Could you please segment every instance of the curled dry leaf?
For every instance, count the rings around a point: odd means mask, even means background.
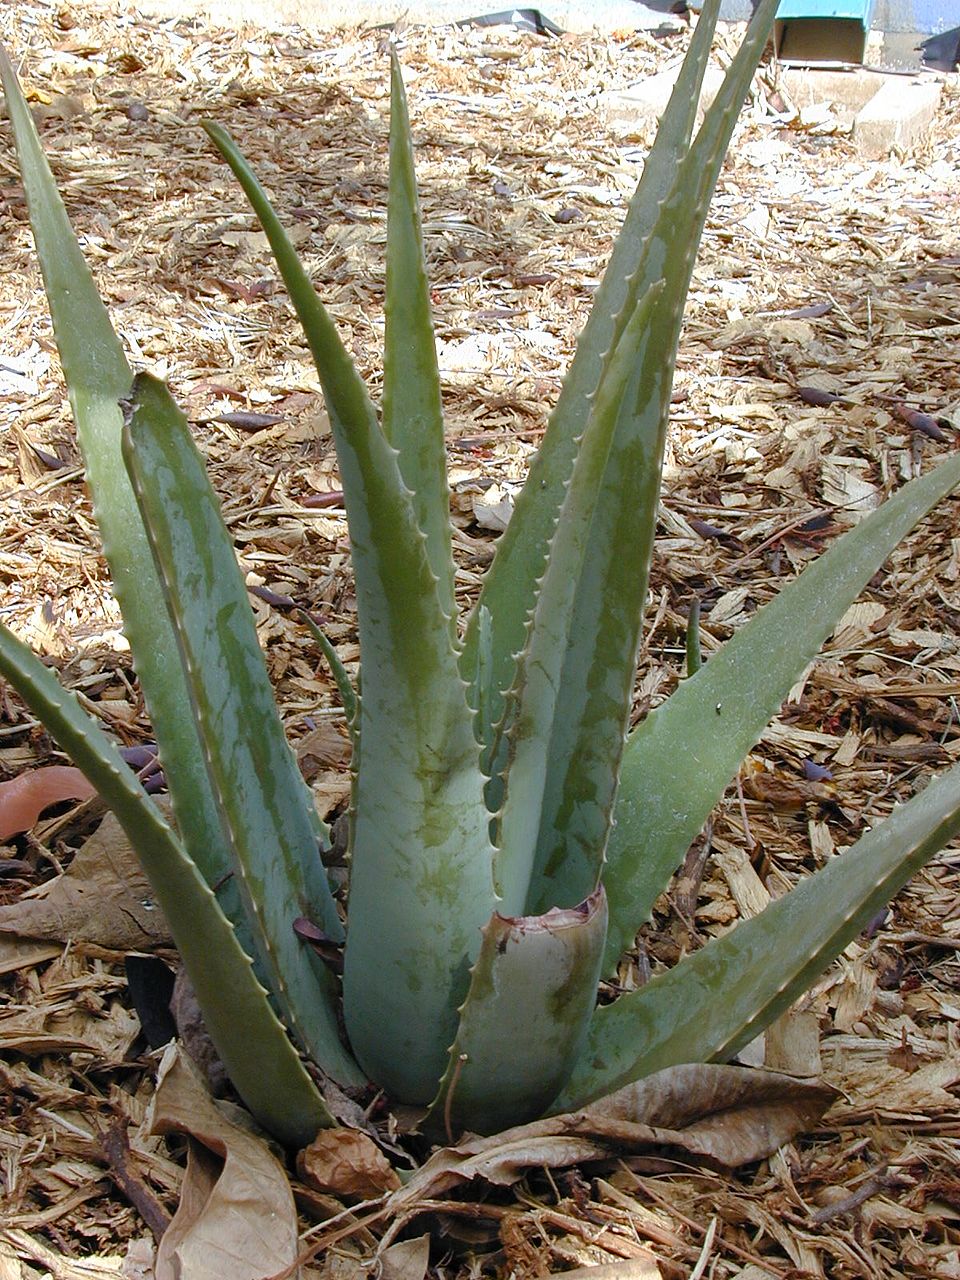
[[[297,1218],[293,1198],[284,1168],[261,1139],[231,1123],[218,1110],[186,1056],[173,1044],[161,1060],[150,1128],[154,1134],[180,1133],[189,1137],[188,1163],[179,1207],[160,1244],[155,1265],[155,1280],[257,1280],[291,1269],[297,1258]]]
[[[946,442],[951,438],[943,428],[951,425],[947,420],[935,418],[931,415],[911,408],[902,402],[897,402],[894,406],[894,414],[914,430],[926,435],[938,442]]]
[[[726,1066],[692,1064],[667,1068],[578,1110],[513,1128],[488,1138],[476,1138],[437,1151],[390,1201],[391,1212],[410,1211],[419,1199],[441,1196],[456,1186],[478,1177],[497,1185],[508,1185],[520,1179],[525,1169],[538,1165],[554,1168],[668,1147],[729,1168],[767,1157],[798,1134],[814,1125],[838,1095],[830,1086],[770,1072]]]
[[[348,1128],[319,1130],[313,1142],[299,1153],[297,1161],[298,1172],[306,1183],[320,1191],[348,1199],[369,1199],[400,1188],[400,1179],[384,1154],[367,1134]]]
[[[816,1123],[838,1095],[836,1089],[818,1080],[804,1080],[774,1072],[708,1064],[690,1064],[665,1069],[620,1090],[565,1118],[573,1121],[571,1127],[617,1144],[642,1147],[652,1144],[662,1146],[675,1146],[688,1153],[731,1168],[766,1157]]]
[[[97,793],[78,768],[54,765],[25,772],[10,780],[0,783],[0,842],[8,840],[11,836],[32,829],[42,812],[50,806],[68,800],[86,801]]]

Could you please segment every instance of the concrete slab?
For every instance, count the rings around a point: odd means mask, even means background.
[[[207,16],[224,25],[249,23],[261,26],[298,24],[306,28],[327,28],[389,25],[400,20],[409,25],[439,25],[467,21],[481,15],[510,11],[515,7],[502,0],[142,0],[139,6],[144,13],[166,17]],[[530,5],[562,30],[576,33],[609,32],[620,30],[677,30],[683,25],[681,18],[655,11],[634,0],[543,0]]]
[[[853,123],[853,138],[858,151],[864,158],[877,159],[885,157],[892,149],[906,150],[917,145],[925,136],[936,113],[942,91],[942,84],[935,79],[909,80],[902,77],[889,77],[858,114]]]
[[[885,157],[894,149],[909,149],[922,141],[936,113],[943,86],[934,73],[921,73],[917,76],[879,72],[860,67],[843,70],[831,70],[811,68],[785,68],[782,72],[783,85],[792,103],[801,109],[827,102],[841,123],[851,126],[853,139],[861,156],[874,159]]]
[[[599,104],[609,126],[626,134],[643,134],[651,127],[655,127],[665,109],[679,72],[679,66],[658,73],[622,90],[607,91],[600,95]],[[698,122],[713,100],[723,80],[723,73],[719,68],[708,66],[705,75],[698,110]]]
[[[883,73],[861,68],[842,69],[784,68],[781,74],[783,86],[793,104],[801,109],[828,102],[837,117],[844,124],[851,125],[858,113],[881,87],[887,78]]]

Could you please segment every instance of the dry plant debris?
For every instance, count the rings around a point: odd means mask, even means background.
[[[244,565],[284,716],[324,810],[335,815],[345,796],[346,732],[322,661],[285,608],[292,600],[320,616],[349,667],[358,659],[344,517],[318,386],[256,225],[197,125],[208,114],[232,130],[270,189],[375,392],[382,321],[387,69],[379,32],[237,29],[139,16],[132,7],[25,0],[0,10],[0,37],[17,58],[67,205],[132,358],[167,376],[202,440]],[[721,179],[688,308],[636,715],[660,700],[680,676],[685,610],[700,596],[707,655],[792,573],[892,486],[956,444],[960,415],[960,87],[952,77],[925,151],[865,163],[828,109],[793,111],[769,66],[759,78]],[[960,857],[948,849],[925,870],[807,997],[798,1018],[768,1039],[767,1063],[822,1073],[843,1095],[816,1133],[733,1176],[688,1160],[643,1156],[523,1179],[514,1189],[423,1203],[408,1232],[432,1231],[435,1275],[511,1274],[524,1280],[590,1264],[606,1277],[960,1277],[960,996]],[[675,62],[685,36],[547,39],[502,28],[409,29],[404,40],[447,411],[462,593],[474,590],[555,395],[648,141],[611,134],[596,108],[598,95]],[[618,979],[628,986],[779,893],[960,753],[960,541],[956,501],[944,504],[883,568],[793,693],[713,819],[709,859],[697,848]],[[4,1018],[0,1067],[0,1277],[146,1276],[183,1184],[182,1156],[143,1126],[156,1072],[126,995],[123,944],[7,941],[0,948]],[[5,621],[46,656],[125,747],[150,740],[87,506],[7,130],[0,128],[0,421],[6,443],[1,455],[0,607]],[[312,1274],[334,1280],[366,1272],[386,1226],[292,1178]],[[0,862],[0,901],[11,905],[61,872],[96,822],[87,805],[16,836]],[[0,693],[0,779],[63,760],[14,698]],[[383,1258],[385,1275],[420,1280],[426,1259],[420,1238],[393,1245]]]

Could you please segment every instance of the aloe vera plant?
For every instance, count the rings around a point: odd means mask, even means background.
[[[188,425],[162,382],[130,370],[82,258],[8,60],[0,68],[54,326],[106,554],[174,801],[174,831],[125,768],[113,744],[22,643],[0,627],[0,670],[112,806],[155,886],[228,1073],[253,1114],[285,1143],[302,1144],[332,1118],[323,1097],[324,1076],[348,1088],[374,1083],[398,1100],[428,1107],[428,1122],[492,1131],[547,1112],[576,1107],[664,1065],[727,1058],[787,1007],[917,869],[960,829],[960,768],[947,773],[845,853],[761,913],[638,990],[597,1008],[598,981],[626,950],[744,756],[841,615],[901,538],[960,482],[960,456],[900,488],[759,612],[627,737],[681,316],[706,212],[737,117],[774,16],[777,0],[762,0],[718,95],[694,137],[695,110],[719,6],[708,0],[543,441],[477,600],[460,630],[456,612],[440,395],[405,98],[393,58],[383,398],[377,410],[263,190],[231,138],[216,123],[204,126],[257,212],[302,325],[326,396],[346,502],[356,584],[363,680],[357,691],[322,636],[347,710],[354,747],[347,924],[343,922],[319,855],[326,837],[283,735],[233,548]],[[305,916],[345,950],[342,984],[293,931]]]

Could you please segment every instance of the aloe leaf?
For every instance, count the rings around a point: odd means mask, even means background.
[[[458,698],[444,696],[454,658],[449,654],[440,665],[424,640],[419,685],[411,681],[409,699],[366,677],[361,700],[360,764],[353,791],[353,833],[348,935],[344,971],[344,1011],[350,1042],[363,1068],[390,1092],[413,1102],[430,1102],[442,1073],[480,941],[480,931],[496,905],[484,788],[463,687],[456,687]]]
[[[169,923],[178,949],[190,974],[210,1035],[233,1083],[257,1121],[291,1147],[302,1147],[311,1141],[319,1128],[335,1123],[274,1013],[231,926],[196,866],[124,762],[112,742],[32,652],[4,627],[0,627],[0,670],[113,810],[146,872]]]
[[[141,373],[125,406],[124,457],[147,532],[189,685],[191,702],[211,781],[259,955],[281,1009],[295,1035],[321,1069],[341,1083],[361,1083],[364,1079],[339,1039],[334,976],[295,935],[294,921],[301,916],[313,920],[332,939],[342,940],[343,931],[320,858],[301,777],[278,716],[243,579],[205,467],[185,419],[162,382]]]
[[[515,654],[524,646],[526,626],[575,457],[579,438],[589,417],[590,399],[599,382],[604,358],[612,349],[638,298],[659,278],[650,272],[637,276],[647,237],[676,176],[676,167],[688,146],[719,9],[719,0],[709,0],[703,7],[691,44],[632,199],[543,440],[506,531],[499,540],[496,557],[484,577],[480,599],[468,622],[461,668],[471,684],[473,704],[479,705],[482,696],[477,692],[480,606],[492,617],[491,659],[486,668],[487,693],[482,697],[487,714],[477,722],[481,741],[489,743],[503,714],[505,693],[513,683]]]
[[[960,830],[960,766],[955,766],[850,848],[750,920],[744,922],[639,989],[596,1011],[586,1047],[575,1072],[552,1110],[565,1112],[632,1081],[676,1063],[728,1059],[788,1008],[906,882]]]
[[[960,483],[960,457],[954,455],[928,474],[910,482],[843,536],[745,624],[692,678],[683,681],[663,705],[651,712],[630,737],[624,754],[604,877],[610,901],[610,924],[605,965],[612,967],[629,945],[741,762],[779,708],[792,685],[843,614],[890,553],[928,511]]]
[[[243,915],[214,801],[208,784],[175,643],[143,527],[122,460],[120,443],[122,419],[118,401],[129,392],[133,376],[80,250],[39,141],[32,118],[6,54],[0,48],[0,76],[14,136],[41,269],[95,513],[135,666],[149,708],[176,814],[190,818],[182,824],[191,854],[208,883],[217,886],[218,900],[230,919],[240,925]]]
[[[414,513],[412,496],[401,475],[398,453],[381,429],[363,383],[263,189],[230,136],[220,126],[205,121],[204,128],[236,175],[265,231],[314,358],[331,421],[345,497],[357,589],[363,661],[369,670],[381,671],[387,685],[409,683],[408,671],[418,666],[419,637],[443,633],[430,644],[440,652],[453,649],[447,617],[441,605],[436,577],[426,552],[426,541]]]
[[[740,108],[766,35],[758,21],[767,10],[761,7],[697,136],[683,160],[646,243],[636,278],[663,282],[642,329],[633,340],[634,367],[623,398],[633,411],[621,414],[609,452],[585,563],[602,569],[603,592],[591,597],[590,574],[582,587],[569,633],[597,638],[598,651],[575,679],[565,679],[559,725],[566,719],[583,723],[581,737],[554,767],[553,793],[548,799],[527,910],[536,911],[581,900],[596,882],[607,828],[599,829],[600,811],[582,803],[607,761],[619,759],[618,726],[612,709],[622,690],[613,684],[626,676],[626,666],[635,652],[641,602],[636,600],[637,577],[645,588],[655,518],[659,476],[683,307],[708,207]],[[592,686],[592,709],[600,715],[595,736],[589,732],[590,702],[583,693]],[[578,756],[597,762],[593,777]]]
[[[382,433],[361,381],[264,192],[230,137],[216,125],[204,126],[238,177],[267,235],[314,356],[332,422],[347,510],[357,591],[363,682],[360,704],[360,764],[355,780],[348,938],[344,964],[344,1015],[351,1044],[365,1072],[395,1095],[428,1103],[442,1074],[484,925],[496,908],[483,774],[450,626],[394,448]]]
[[[319,646],[334,679],[352,738],[354,750],[357,746],[357,741],[359,714],[359,699],[348,674],[334,646],[323,631],[306,611],[301,611],[299,616],[308,628]]]
[[[390,184],[388,205],[382,422],[385,435],[398,451],[400,470],[411,493],[418,523],[425,535],[428,558],[437,578],[441,606],[454,624],[455,607],[445,443],[440,384],[421,229],[409,120],[401,70],[395,48],[391,46]]]
[[[610,821],[636,669],[636,657],[657,508],[665,420],[659,350],[652,351],[652,381],[660,385],[660,395],[626,396],[639,367],[643,376],[651,364],[650,319],[663,287],[658,284],[647,293],[625,328],[600,383],[553,539],[525,649],[519,658],[514,712],[509,715],[508,753],[496,868],[498,889],[508,912],[541,911],[582,901],[596,886]],[[564,889],[581,882],[585,892],[567,899],[555,891],[554,867],[565,866]],[[633,498],[626,504],[604,484],[610,469]],[[615,469],[610,464],[615,441],[620,455]]]
[[[483,939],[446,1073],[427,1121],[433,1129],[464,1130],[486,1134],[539,1117],[567,1079],[581,1053],[594,1007],[606,926],[606,900],[601,886],[589,899],[572,909],[553,909],[539,917],[506,917],[496,912],[483,931]]]
[[[702,665],[701,633],[700,626],[701,606],[699,597],[695,597],[691,603],[688,613],[685,642],[686,674],[687,678],[695,675]]]
[[[478,672],[476,716],[479,723],[490,725],[489,717],[491,713],[486,700],[492,688],[488,675],[491,661],[492,627],[489,612],[484,606],[479,606],[478,613],[476,663]],[[495,744],[488,736],[480,739],[484,747],[481,757],[483,767],[492,784],[493,780],[493,763]],[[498,788],[496,801],[487,805],[492,814],[499,809],[501,792]],[[490,785],[488,782],[488,797]]]

